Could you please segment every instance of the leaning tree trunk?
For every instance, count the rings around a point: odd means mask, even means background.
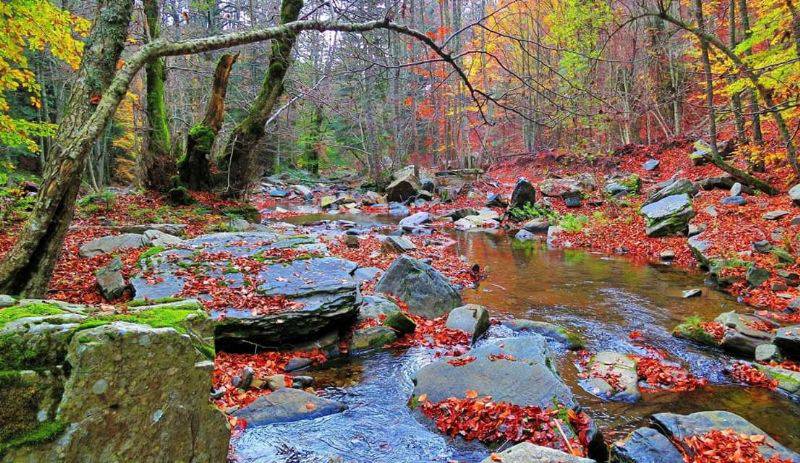
[[[717,138],[716,113],[714,105],[713,84],[713,79],[709,55],[709,42],[700,36],[701,52],[701,56],[706,86],[706,100],[709,112],[709,134],[711,150],[707,157],[715,166],[728,173],[741,182],[772,195],[777,194],[777,190],[767,183],[725,162],[722,158],[717,147]],[[705,23],[702,8],[702,0],[695,0],[695,14],[698,27],[702,32],[705,32]]]
[[[162,191],[169,189],[172,185],[172,178],[176,171],[176,164],[172,156],[170,135],[165,97],[165,87],[166,75],[165,62],[163,58],[157,58],[147,63],[145,67],[146,77],[146,111],[149,127],[146,148],[140,158],[140,170],[143,185],[147,188]],[[144,0],[143,5],[147,23],[149,41],[157,40],[160,36],[160,18],[158,0]]]
[[[14,246],[6,255],[0,265],[0,293],[17,294],[34,297],[43,296],[60,253],[64,239],[73,215],[75,202],[91,144],[82,143],[89,120],[115,73],[116,66],[125,43],[132,10],[132,0],[99,0],[97,7],[96,19],[85,46],[81,66],[76,77],[43,174],[43,181],[35,205]]]
[[[284,90],[283,81],[291,61],[291,54],[297,34],[289,33],[273,40],[267,72],[258,96],[245,118],[234,128],[222,157],[222,169],[227,171],[226,195],[230,197],[240,197],[245,194],[260,173],[257,167],[255,148],[265,135],[265,125]],[[282,0],[280,24],[296,21],[303,6],[303,0]]]
[[[210,166],[211,151],[218,133],[222,125],[225,109],[225,100],[229,78],[232,68],[238,57],[238,53],[234,55],[225,54],[220,57],[215,70],[210,98],[208,102],[203,120],[191,128],[187,137],[187,149],[185,157],[180,161],[178,166],[181,183],[193,190],[208,190],[212,186]]]

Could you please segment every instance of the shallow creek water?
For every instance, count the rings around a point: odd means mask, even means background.
[[[561,324],[581,333],[586,338],[589,351],[610,350],[632,353],[645,353],[628,338],[631,330],[639,330],[645,343],[667,351],[671,360],[681,362],[696,375],[709,379],[709,386],[687,393],[644,393],[641,401],[634,404],[605,402],[589,394],[578,385],[575,354],[556,345],[552,346],[561,374],[584,407],[597,422],[609,442],[646,423],[649,415],[659,412],[689,413],[706,410],[730,410],[753,422],[788,447],[800,451],[800,405],[775,392],[732,385],[721,369],[732,360],[716,350],[707,349],[670,336],[671,329],[686,316],[697,314],[709,319],[726,310],[749,310],[723,294],[705,288],[700,298],[682,299],[682,290],[702,286],[702,275],[669,268],[635,264],[620,258],[609,258],[581,251],[549,250],[539,245],[523,244],[505,236],[482,233],[454,233],[458,252],[472,262],[480,263],[489,273],[478,288],[463,291],[465,301],[489,306],[492,316],[526,318]],[[332,362],[323,369],[311,371],[324,395],[347,404],[348,409],[343,413],[318,419],[278,425],[249,428],[233,443],[239,462],[381,462],[404,463],[429,462],[479,462],[491,453],[483,445],[447,438],[416,419],[406,404],[413,388],[411,377],[418,368],[434,360],[427,350],[415,348],[403,351],[377,351]],[[294,223],[307,223],[322,219],[352,219],[349,216],[318,216],[295,218]],[[370,222],[360,215],[359,225],[382,225],[392,222],[387,218]],[[511,336],[500,326],[491,327],[488,337]]]

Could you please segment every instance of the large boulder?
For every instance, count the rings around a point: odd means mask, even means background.
[[[450,312],[446,321],[446,327],[452,329],[460,330],[468,333],[474,342],[487,331],[490,325],[489,314],[485,307],[475,304],[469,304],[455,308]]]
[[[673,179],[656,185],[647,198],[644,204],[646,205],[657,202],[670,196],[685,194],[691,197],[698,193],[698,188],[694,183],[686,179]]]
[[[542,194],[543,195],[549,197],[565,197],[576,194],[580,194],[587,190],[592,188],[587,179],[583,179],[578,177],[572,177],[568,178],[550,178],[546,179],[539,184],[539,188]]]
[[[279,296],[301,305],[297,308],[267,315],[254,315],[249,311],[234,311],[235,316],[228,315],[217,323],[215,334],[218,347],[256,343],[264,345],[302,340],[345,325],[354,320],[358,313],[359,289],[353,274],[357,266],[348,260],[327,257],[291,261],[287,264],[275,264],[267,266],[259,273],[258,279],[261,283],[258,288],[259,292],[268,296]]]
[[[50,368],[63,364],[71,338],[80,325],[88,318],[79,312],[68,312],[51,302],[33,302],[28,304],[23,303],[0,310],[0,362],[0,371]]]
[[[301,390],[289,388],[283,388],[264,396],[261,396],[249,405],[233,413],[235,417],[246,420],[248,424],[258,426],[280,423],[284,423],[317,418],[345,411],[345,405]]]
[[[461,297],[459,293],[450,283],[447,278],[430,266],[421,261],[402,254],[394,261],[381,278],[375,288],[376,292],[390,295],[398,298],[407,304],[410,312],[414,314],[430,318],[438,317],[461,304]]]
[[[695,214],[690,197],[686,194],[677,194],[666,197],[642,207],[640,211],[645,218],[646,222],[646,232],[648,236],[657,237],[685,233],[688,229],[688,222]]]
[[[413,166],[408,167],[394,174],[394,180],[386,187],[386,199],[390,202],[404,202],[418,195],[421,188],[419,180],[415,174]]]
[[[149,245],[149,241],[144,235],[128,233],[124,233],[119,235],[107,236],[94,239],[82,245],[79,250],[79,256],[86,258],[94,257],[98,255],[138,248]]]
[[[625,438],[613,443],[610,450],[612,463],[684,463],[683,456],[667,437],[652,428],[639,428],[632,432]]]
[[[534,206],[536,199],[536,192],[532,184],[525,178],[519,178],[512,193],[511,200],[509,204],[509,208],[520,208],[526,205]]]
[[[425,393],[429,401],[438,402],[451,397],[464,397],[465,391],[474,390],[480,396],[491,396],[495,402],[506,402],[522,406],[537,406],[550,409],[557,402],[569,408],[575,407],[576,403],[571,391],[554,370],[546,340],[541,336],[533,335],[493,340],[473,349],[466,355],[452,359],[441,359],[420,369],[414,378],[415,386],[413,393],[417,397]],[[463,365],[458,365],[457,360],[467,357],[476,358]]]
[[[721,314],[714,319],[726,329],[722,339],[719,344],[724,349],[737,354],[750,357],[754,357],[757,346],[766,343],[772,342],[773,336],[771,332],[753,328],[755,326],[766,324],[771,325],[771,323],[752,315],[742,314],[732,311]]]
[[[686,415],[681,415],[670,413],[660,413],[653,415],[651,419],[655,427],[676,444],[681,446],[684,452],[691,458],[694,453],[683,441],[689,437],[702,435],[713,430],[732,430],[737,433],[749,436],[764,436],[763,441],[759,447],[760,452],[768,459],[776,454],[779,458],[795,462],[800,462],[800,455],[788,449],[773,439],[763,431],[743,418],[733,413],[725,411],[705,411]]]
[[[190,338],[170,328],[158,328],[122,322],[113,323],[85,330],[71,340],[67,360],[71,367],[58,410],[58,421],[64,424],[65,432],[55,441],[37,450],[38,457],[34,461],[78,461],[90,463],[129,461],[134,454],[137,461],[167,461],[222,462],[227,457],[229,434],[224,416],[209,403],[208,396],[213,365],[199,354]],[[29,461],[18,459],[23,455],[30,454],[30,449],[22,448],[6,455],[6,461]]]
[[[508,463],[595,463],[595,460],[574,456],[552,448],[535,445],[529,442],[522,442],[504,451],[489,457],[481,461],[481,463],[493,463],[497,462]]]

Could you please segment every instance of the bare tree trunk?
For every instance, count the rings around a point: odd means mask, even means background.
[[[235,127],[230,136],[224,155],[227,162],[228,182],[225,194],[231,197],[242,197],[247,191],[253,182],[261,173],[257,171],[255,149],[265,134],[265,125],[284,90],[283,80],[291,62],[291,54],[296,38],[296,34],[289,33],[274,40],[267,72],[260,93],[244,119]],[[281,6],[281,24],[296,21],[303,6],[303,0],[283,0]]]
[[[731,109],[734,115],[737,138],[740,142],[745,142],[747,139],[745,130],[744,119],[742,112],[741,93],[736,93],[731,96]],[[729,7],[729,39],[731,49],[735,49],[738,43],[736,32],[736,0],[730,0]],[[733,83],[734,79],[729,77],[729,83]]]
[[[80,153],[73,151],[74,145],[82,140],[82,134],[102,95],[114,76],[117,63],[124,46],[132,11],[132,0],[100,0],[97,6],[96,19],[85,46],[82,63],[72,87],[70,98],[64,109],[65,113],[57,132],[43,175],[43,180],[36,203],[14,246],[6,255],[0,265],[0,293],[17,294],[33,297],[44,296],[55,265],[60,255],[63,242],[74,212],[74,207],[91,144],[82,144]],[[103,129],[107,123],[107,118],[103,124]]]
[[[181,182],[190,189],[197,190],[206,190],[212,187],[210,165],[211,151],[218,133],[221,128],[225,111],[225,100],[229,78],[232,68],[238,57],[238,53],[234,55],[225,54],[220,57],[215,70],[210,98],[209,98],[203,120],[190,129],[187,138],[187,149],[185,157],[179,162],[179,173]]]
[[[146,148],[140,158],[140,172],[142,176],[142,183],[145,187],[161,191],[165,191],[172,186],[172,178],[176,172],[176,164],[172,155],[170,135],[165,97],[165,88],[166,72],[164,58],[157,58],[147,63],[145,67],[146,77],[146,110],[149,126]],[[158,0],[144,0],[143,4],[147,25],[149,41],[157,40],[160,36],[160,28],[161,16],[159,10]]]
[[[748,111],[750,112],[753,131],[753,140],[760,145],[764,143],[760,120],[760,112],[756,92],[752,90],[745,91],[748,102]],[[740,17],[743,33],[742,37],[745,41],[749,37],[750,33],[749,14],[747,8],[747,0],[739,0]],[[745,51],[745,55],[750,55],[751,51],[749,49]],[[759,163],[762,165],[756,167],[763,169],[763,163]]]

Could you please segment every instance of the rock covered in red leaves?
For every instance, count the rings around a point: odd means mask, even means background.
[[[673,441],[688,458],[687,460],[699,463],[723,461],[734,463],[747,463],[755,461],[800,462],[800,455],[788,449],[770,437],[763,431],[743,418],[733,413],[726,411],[704,411],[686,415],[681,415],[670,413],[660,413],[653,415],[651,419],[657,428]],[[714,441],[707,442],[708,434],[713,432],[712,436],[723,430],[727,433],[733,433],[739,436],[744,436],[750,441],[756,444],[755,448],[763,458],[762,460],[751,460],[745,454],[737,459],[731,459],[733,453],[729,453],[726,442],[719,449]],[[706,458],[710,454],[716,454],[727,460]],[[732,449],[735,453],[736,448],[735,444]],[[774,456],[779,460],[770,460]]]

